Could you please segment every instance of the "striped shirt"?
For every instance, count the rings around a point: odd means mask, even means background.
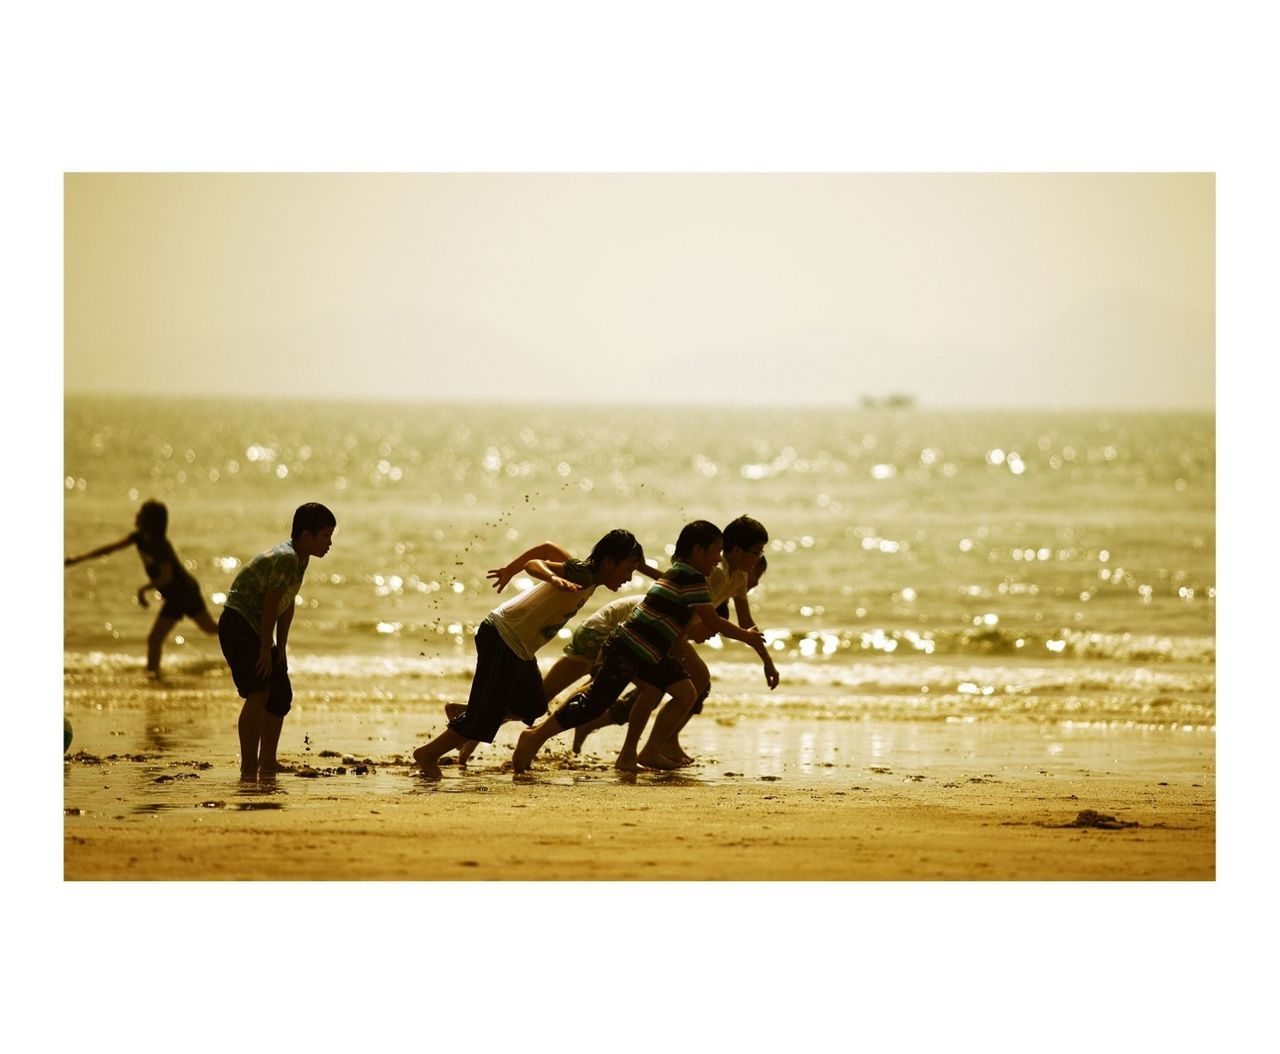
[[[690,565],[677,560],[649,590],[632,615],[617,631],[618,638],[629,647],[644,661],[653,664],[661,661],[684,633],[693,615],[693,606],[712,602],[706,577]]]

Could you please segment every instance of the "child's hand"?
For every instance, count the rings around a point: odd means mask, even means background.
[[[270,676],[272,670],[271,651],[271,645],[269,643],[261,645],[259,657],[255,665],[255,669],[259,676],[266,678]]]
[[[505,567],[501,568],[490,569],[487,573],[486,577],[494,579],[494,587],[496,592],[501,592],[509,582],[514,575],[514,572]]]
[[[767,660],[765,666],[765,676],[768,686],[772,691],[780,682],[780,676],[775,666],[771,660]]]
[[[140,587],[137,593],[137,598],[139,605],[143,608],[148,608],[148,601],[146,595],[150,586],[143,586],[145,587]]]

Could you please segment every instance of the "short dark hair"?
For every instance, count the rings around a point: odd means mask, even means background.
[[[765,556],[761,555],[754,569],[757,578],[757,582],[767,568],[767,560]],[[728,600],[724,600],[721,604],[717,606],[716,611],[722,618],[728,618],[729,609]]]
[[[598,540],[587,558],[586,563],[597,570],[605,559],[612,559],[615,563],[634,558],[641,562],[644,562],[644,553],[641,545],[632,533],[624,529],[614,529]]]
[[[332,511],[322,504],[314,502],[309,502],[298,507],[294,514],[291,531],[291,538],[297,540],[305,530],[315,534],[329,527],[336,527],[337,521]]]
[[[153,499],[149,499],[140,506],[138,517],[139,528],[162,537],[167,533],[168,515],[167,508],[163,503]]]
[[[724,549],[726,553],[736,547],[746,550],[767,543],[769,539],[768,532],[760,522],[744,514],[730,522],[724,530]]]
[[[682,529],[676,543],[674,554],[674,559],[682,559],[691,554],[693,548],[700,546],[704,547],[723,537],[721,530],[711,522],[704,520],[697,520],[687,524]]]

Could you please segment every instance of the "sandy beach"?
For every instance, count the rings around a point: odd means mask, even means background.
[[[621,775],[610,767],[616,731],[599,732],[578,759],[564,747],[548,751],[530,776],[513,777],[509,769],[511,727],[490,747],[482,747],[465,771],[450,766],[436,785],[420,779],[407,758],[413,746],[439,724],[436,714],[410,702],[363,709],[328,703],[291,716],[284,757],[299,769],[267,782],[241,783],[235,774],[232,707],[195,709],[159,691],[148,708],[89,709],[73,714],[77,738],[65,762],[64,870],[69,880],[1212,880],[1215,876],[1215,786],[1213,733],[1054,725],[860,721],[722,716],[689,726],[686,745],[700,762],[677,774]]]

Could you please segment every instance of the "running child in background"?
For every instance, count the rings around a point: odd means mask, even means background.
[[[684,753],[678,742],[678,734],[693,715],[701,712],[712,685],[708,668],[691,644],[704,643],[716,635],[695,619],[690,625],[688,639],[677,644],[671,654],[687,672],[698,694],[693,707],[682,723],[672,741],[659,745],[662,755],[681,767],[692,763],[693,759]],[[573,752],[579,753],[585,740],[592,732],[607,726],[628,724],[633,704],[639,691],[633,685],[604,714],[574,730]],[[746,581],[746,593],[754,589],[767,568],[767,560],[762,554]],[[724,618],[728,617],[728,598],[717,605],[717,614]],[[595,618],[612,605],[607,605],[581,625],[583,629]],[[632,608],[642,598],[628,599],[614,603],[627,603]],[[773,666],[772,659],[766,664],[766,672]],[[555,672],[560,663],[548,673],[548,678]],[[755,625],[752,620],[738,625]],[[716,591],[713,585],[712,596],[716,599]],[[715,571],[708,581],[714,581]],[[777,676],[775,667],[772,676]]]
[[[742,629],[715,614],[706,577],[720,560],[723,535],[717,526],[706,521],[694,521],[683,528],[675,545],[674,562],[602,648],[602,665],[588,688],[571,698],[561,709],[521,735],[512,762],[516,772],[527,771],[539,748],[554,735],[592,720],[607,710],[628,683],[636,682],[642,690],[634,706],[626,740],[615,765],[622,770],[635,771],[641,766],[660,768],[673,767],[655,747],[668,738],[692,706],[697,693],[684,668],[669,654],[695,614],[714,631],[749,644],[762,653],[765,645],[758,629]],[[672,701],[663,711],[644,750],[637,754],[636,745],[649,715],[663,692],[671,693]]]
[[[477,662],[467,706],[450,718],[447,730],[413,752],[415,760],[427,779],[440,779],[439,759],[447,752],[477,741],[491,742],[509,714],[529,725],[546,713],[547,704],[535,652],[552,639],[601,584],[614,591],[626,584],[637,570],[645,566],[643,549],[631,532],[616,528],[598,541],[585,561],[572,559],[564,550],[553,547],[564,559],[529,559],[522,568],[540,584],[496,607],[479,626],[475,638]],[[489,571],[499,592],[519,569],[517,560],[505,567]]]
[[[157,500],[147,500],[140,508],[135,519],[135,530],[124,538],[81,555],[65,559],[64,566],[69,567],[86,560],[107,555],[132,545],[136,546],[149,580],[137,590],[137,601],[141,607],[148,608],[147,592],[156,590],[164,601],[147,639],[146,671],[153,676],[159,677],[162,648],[168,634],[183,617],[190,617],[202,631],[211,635],[217,633],[217,626],[209,612],[197,581],[185,568],[167,537],[168,514],[166,506]]]
[[[284,718],[291,708],[292,688],[288,673],[286,647],[295,608],[295,600],[311,557],[324,558],[331,546],[337,518],[321,503],[305,503],[294,512],[290,539],[254,557],[239,571],[232,583],[218,626],[219,640],[238,693],[244,701],[238,723],[242,779],[288,770],[277,761],[277,748]]]

